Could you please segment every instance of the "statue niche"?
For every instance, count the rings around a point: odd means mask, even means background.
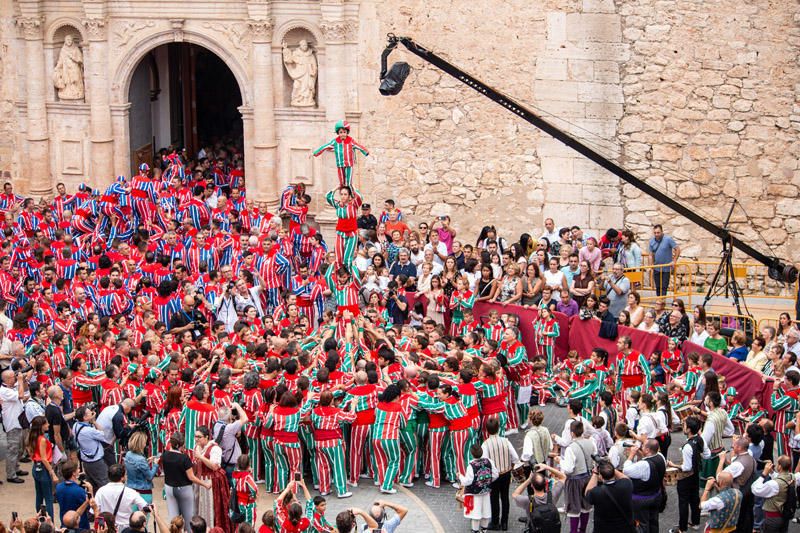
[[[84,99],[83,54],[74,36],[68,34],[65,38],[64,43],[60,51],[53,75],[53,82],[60,100],[71,101]]]
[[[286,70],[292,81],[292,85],[290,105],[294,107],[315,107],[318,70],[318,66],[316,54],[306,39],[301,39],[293,50],[284,40],[282,47],[283,62]]]

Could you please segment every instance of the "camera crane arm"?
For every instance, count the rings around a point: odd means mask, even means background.
[[[748,244],[733,236],[727,228],[719,226],[707,220],[688,207],[644,181],[584,144],[580,141],[534,113],[518,102],[506,96],[419,44],[409,37],[399,37],[389,33],[388,43],[381,56],[381,81],[387,76],[387,61],[390,54],[400,43],[412,53],[458,80],[584,156],[684,217],[768,267],[770,277],[778,281],[792,283],[798,278],[798,270],[792,265],[787,265],[777,258],[765,255]],[[383,94],[397,94],[389,92]]]

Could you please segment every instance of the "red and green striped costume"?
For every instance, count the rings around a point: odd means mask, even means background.
[[[545,356],[546,360],[546,372],[551,374],[553,367],[553,352],[556,341],[560,334],[558,322],[553,318],[546,321],[538,318],[533,323],[533,327],[536,339],[537,355]]]
[[[626,396],[626,391],[632,389],[646,392],[650,390],[651,382],[650,366],[645,356],[635,350],[631,350],[627,355],[621,352],[617,356],[616,364],[617,368],[617,373],[616,388],[618,395],[617,401],[622,407],[622,417],[624,418],[627,410],[628,402]]]
[[[360,315],[359,300],[360,279],[353,267],[349,282],[341,285],[336,278],[335,265],[330,265],[325,274],[325,279],[329,289],[333,294],[337,307],[337,337],[342,340],[345,335],[345,322],[343,319],[343,311],[349,311],[354,317]]]
[[[517,403],[520,387],[531,387],[531,368],[525,347],[516,339],[513,343],[502,342],[499,347],[498,353],[504,355],[508,362],[507,375],[512,384],[508,389],[508,429],[515,429],[519,427],[520,422],[525,423],[528,417],[529,409],[529,403]]]
[[[464,319],[464,311],[473,308],[474,306],[476,296],[473,292],[468,290],[464,291],[459,291],[457,290],[452,293],[449,306],[452,312],[451,323],[451,334],[455,334],[459,331],[460,326]]]
[[[248,389],[244,391],[242,397],[242,407],[247,415],[249,421],[243,425],[242,429],[248,444],[248,453],[253,477],[258,481],[264,480],[265,474],[263,462],[263,456],[259,442],[260,430],[260,421],[257,415],[260,411],[263,400],[260,388]]]
[[[439,488],[441,479],[441,461],[448,428],[447,418],[443,415],[444,409],[443,403],[438,397],[435,391],[427,390],[419,393],[419,408],[428,412],[428,445],[426,450],[425,463],[425,472],[429,475],[434,487]]]
[[[477,390],[481,415],[481,424],[483,440],[489,437],[486,428],[486,421],[491,418],[497,418],[500,425],[499,435],[504,437],[507,421],[505,396],[502,382],[494,378],[483,378],[473,382],[475,389]]]
[[[218,418],[217,411],[211,404],[192,399],[187,402],[182,411],[180,419],[179,426],[185,437],[185,448],[188,450],[194,450],[195,446],[195,435],[197,428],[204,426],[212,430]]]
[[[237,494],[239,509],[244,515],[245,522],[253,525],[254,523],[258,490],[255,480],[249,471],[245,471],[235,470],[232,474],[233,484]]]
[[[362,198],[358,190],[352,189],[353,199],[347,203],[343,204],[335,199],[335,191],[328,192],[326,196],[326,202],[334,208],[337,218],[335,251],[338,265],[342,265],[349,269],[355,256],[358,232],[357,221],[359,214],[359,209],[362,203]]]
[[[793,389],[788,389],[784,384],[774,391],[771,397],[771,406],[774,412],[774,429],[776,438],[777,450],[778,455],[790,454],[788,445],[792,430],[788,430],[786,426],[788,422],[793,421],[796,412],[800,407],[800,387]]]
[[[472,422],[468,410],[459,398],[452,396],[442,402],[444,416],[447,420],[449,432],[444,451],[445,472],[448,479],[457,480],[465,474],[468,461]]]
[[[377,398],[378,392],[377,386],[373,384],[357,385],[348,390],[341,405],[348,405],[352,402],[356,402],[355,412],[356,416],[350,428],[350,447],[349,451],[350,483],[355,486],[363,469],[364,455],[367,454],[367,463],[370,473],[374,475],[372,464],[372,450],[366,445],[370,438],[372,426],[375,421],[375,408],[378,402]]]
[[[295,473],[300,472],[300,467],[302,463],[302,451],[298,434],[301,418],[299,407],[286,407],[276,406],[268,416],[265,424],[274,430],[274,449],[276,468],[275,489],[280,492],[284,490],[289,480],[293,478]]]
[[[372,430],[372,441],[375,454],[376,479],[380,484],[381,490],[386,491],[393,490],[393,485],[399,473],[401,456],[400,449],[399,435],[406,422],[400,402],[379,402],[375,410],[375,420]]]
[[[315,157],[326,151],[333,151],[338,172],[340,186],[351,185],[352,179],[352,168],[355,163],[355,150],[359,151],[365,156],[369,155],[367,149],[355,141],[351,136],[347,135],[343,140],[338,136],[327,143],[314,150],[313,154]]]
[[[326,407],[317,407],[311,411],[310,417],[312,425],[316,451],[315,456],[319,481],[319,492],[324,495],[331,491],[331,479],[338,495],[346,493],[346,477],[345,456],[341,424],[352,423],[356,418],[356,414],[331,406]]]

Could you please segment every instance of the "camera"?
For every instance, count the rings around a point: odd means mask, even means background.
[[[227,284],[226,291],[232,291],[234,288],[235,287],[235,283],[234,282],[230,282]]]
[[[152,505],[146,505],[142,508],[142,512],[147,513],[151,513],[153,508]]]
[[[592,454],[591,457],[594,462],[598,465],[605,463],[611,464],[610,463],[610,459],[606,456],[601,456],[597,454]]]

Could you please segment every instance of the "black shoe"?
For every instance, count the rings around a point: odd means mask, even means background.
[[[500,530],[500,526],[498,523],[494,522],[490,522],[487,527],[486,529],[490,531],[498,531]]]
[[[527,518],[523,516],[519,517],[518,518],[518,522],[527,524]]]
[[[19,484],[24,483],[24,480],[18,477],[13,478],[7,479],[7,482],[12,483]]]
[[[501,530],[504,531],[508,531],[508,526],[507,522],[501,522]]]
[[[21,457],[18,462],[21,463],[30,463],[31,461],[30,457]]]
[[[28,476],[29,474],[29,472],[20,470],[19,469],[16,473],[17,476]]]

